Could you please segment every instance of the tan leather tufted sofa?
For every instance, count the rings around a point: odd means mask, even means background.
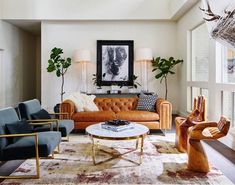
[[[73,102],[69,100],[64,101],[61,106],[61,112],[69,112],[69,117],[75,121],[75,129],[84,129],[89,125],[97,123],[115,119],[119,119],[131,121],[139,123],[145,125],[150,129],[171,129],[172,123],[172,107],[171,103],[161,98],[157,98],[156,108],[156,112],[142,111],[136,110],[137,105],[138,101],[138,98],[95,98],[94,102],[98,107],[100,111],[90,112],[76,112],[75,106]]]

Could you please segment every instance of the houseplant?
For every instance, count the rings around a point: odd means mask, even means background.
[[[168,59],[163,58],[159,57],[158,57],[152,61],[152,64],[153,68],[152,72],[156,71],[158,73],[155,76],[156,79],[160,79],[160,82],[161,84],[164,79],[165,87],[165,99],[167,99],[168,91],[168,89],[167,78],[169,74],[175,74],[175,72],[171,70],[174,68],[175,64],[176,65],[183,62],[183,60],[176,60],[172,57],[171,57]]]
[[[54,47],[51,51],[50,56],[48,63],[47,72],[55,72],[57,77],[61,78],[61,90],[60,94],[61,98],[61,102],[63,102],[63,95],[65,94],[64,89],[64,76],[68,69],[71,64],[71,58],[64,58],[61,56],[63,53],[63,49]]]
[[[97,74],[93,74],[92,76],[94,77],[92,77],[93,85],[97,86],[97,91],[100,92],[101,92],[102,88],[101,86],[97,85]],[[105,74],[102,75],[105,76]]]

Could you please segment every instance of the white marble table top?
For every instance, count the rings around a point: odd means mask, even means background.
[[[147,134],[149,131],[148,127],[145,126],[140,124],[135,123],[131,122],[133,123],[129,123],[134,126],[133,127],[132,129],[129,129],[118,132],[113,131],[102,128],[101,125],[103,123],[100,123],[88,126],[86,129],[86,132],[90,135],[96,137],[110,139],[108,138],[113,139],[111,138],[122,139],[131,138],[141,136]]]

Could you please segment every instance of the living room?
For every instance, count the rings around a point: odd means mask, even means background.
[[[31,156],[26,159],[9,161],[1,159],[0,175],[5,177],[34,175],[39,170],[41,176],[37,179],[6,179],[1,184],[76,184],[80,183],[141,184],[235,184],[234,173],[235,128],[234,95],[235,90],[234,71],[234,61],[235,55],[232,38],[222,40],[218,35],[213,37],[212,30],[226,10],[233,20],[233,1],[205,0],[98,0],[72,0],[28,1],[0,0],[0,112],[8,107],[12,107],[17,110],[18,116],[15,121],[41,118],[34,112],[26,113],[29,108],[33,110],[40,109],[56,114],[52,120],[48,119],[43,123],[56,127],[57,131],[48,131],[44,132],[61,132],[62,138],[60,144],[56,142],[52,144],[56,152],[49,150],[49,159],[44,159],[39,151],[39,156]],[[134,145],[132,140],[116,142],[120,132],[105,136],[103,141],[91,127],[101,122],[109,121],[113,124],[121,120],[127,120],[131,123],[138,122],[143,133],[133,131],[136,135],[121,136],[123,140],[134,137]],[[222,114],[230,124],[227,131],[214,137],[206,138],[198,135],[194,136],[192,127],[180,130],[182,122],[192,119],[190,123],[201,122],[212,122],[221,126]],[[149,110],[143,114],[135,110],[151,101],[144,96],[155,98],[153,111]],[[137,145],[138,150],[123,156],[124,149],[115,149],[120,147],[129,148]],[[172,63],[167,73],[160,74],[164,70],[159,63],[167,64]],[[77,111],[85,99],[91,106],[82,108],[81,112]],[[0,113],[0,125],[7,117]],[[68,122],[59,123],[58,118],[68,120]],[[58,65],[58,58],[63,62],[67,65]],[[119,64],[115,63],[117,57],[122,58]],[[35,166],[34,157],[41,165]],[[99,144],[103,152],[95,148]],[[198,136],[198,143],[192,143]],[[107,136],[115,140],[107,141]],[[141,105],[141,96],[145,97]],[[186,136],[179,133],[183,130]],[[107,59],[111,67],[109,71]],[[119,73],[125,75],[118,78]],[[199,164],[195,171],[195,163]],[[201,120],[197,121],[199,114]],[[110,152],[112,158],[109,162]],[[56,69],[63,67],[61,71]],[[63,126],[64,131],[59,130]],[[12,109],[9,114],[13,114]]]

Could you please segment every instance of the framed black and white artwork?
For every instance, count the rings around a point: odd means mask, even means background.
[[[100,86],[108,86],[112,85],[127,86],[132,86],[133,84],[133,65],[134,41],[132,40],[98,40],[97,43],[97,85]]]

